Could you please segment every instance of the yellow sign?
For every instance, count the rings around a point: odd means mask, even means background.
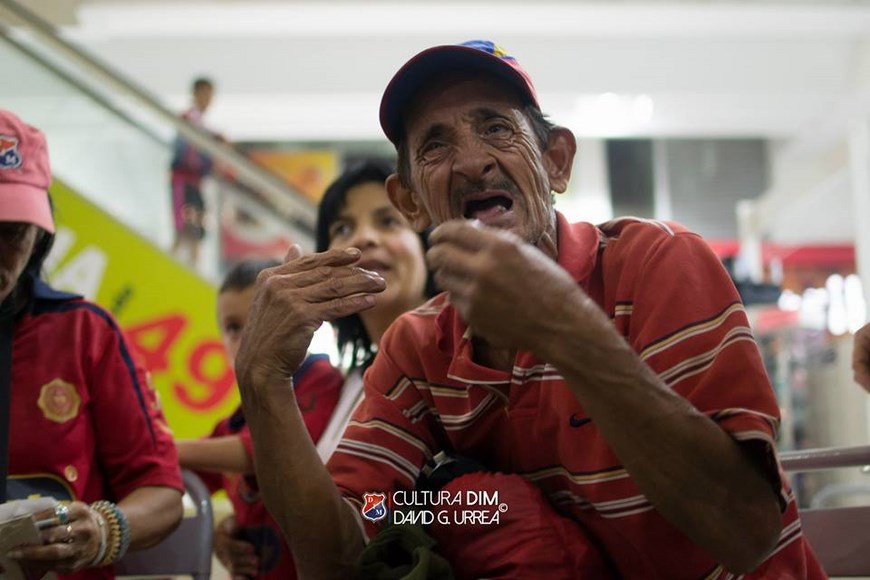
[[[50,189],[55,205],[57,232],[55,247],[46,263],[50,284],[59,289],[82,294],[112,312],[138,352],[160,397],[165,416],[176,438],[196,437],[209,433],[217,422],[234,411],[239,401],[232,370],[226,360],[215,320],[216,290],[210,284],[178,263],[165,253],[74,192],[56,178]]]

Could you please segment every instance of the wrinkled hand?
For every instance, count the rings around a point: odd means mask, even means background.
[[[451,302],[476,334],[493,346],[528,350],[546,356],[546,344],[559,324],[574,324],[584,308],[596,307],[566,271],[541,251],[510,232],[487,227],[475,221],[457,220],[443,223],[432,232],[427,260],[441,289],[449,292]]]
[[[870,392],[870,322],[858,330],[854,337],[852,360],[852,365],[854,380],[867,391]]]
[[[252,544],[237,538],[240,530],[233,515],[229,515],[221,521],[215,530],[213,538],[215,556],[227,570],[233,578],[243,578],[257,576],[259,563],[255,548]]]
[[[302,256],[300,247],[295,245],[290,248],[283,265],[262,271],[258,277],[256,294],[245,326],[236,360],[236,371],[243,394],[246,386],[288,380],[304,361],[314,333],[324,321],[329,321],[365,310],[375,305],[374,294],[384,291],[385,283],[381,275],[353,266],[361,257],[358,249],[333,250]]]
[[[68,573],[82,569],[89,565],[96,556],[100,548],[101,536],[97,516],[85,503],[76,501],[69,504],[69,520],[67,524],[58,524],[41,530],[43,546],[20,546],[8,554],[17,560],[29,570],[36,571],[52,571]],[[54,517],[54,510],[40,514],[34,514],[37,520]]]

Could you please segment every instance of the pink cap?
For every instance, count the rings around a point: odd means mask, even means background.
[[[26,222],[34,224],[53,234],[55,228],[48,193],[51,177],[47,147],[45,138],[41,131],[25,123],[13,113],[0,109],[0,221]]]

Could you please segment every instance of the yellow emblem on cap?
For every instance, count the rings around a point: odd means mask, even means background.
[[[47,419],[59,423],[63,423],[70,420],[78,415],[81,399],[74,385],[57,378],[41,387],[37,404]]]

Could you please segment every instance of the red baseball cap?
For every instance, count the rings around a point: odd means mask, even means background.
[[[437,74],[460,70],[475,70],[500,77],[513,85],[528,102],[540,108],[535,88],[528,74],[519,64],[515,58],[506,52],[503,48],[488,40],[472,40],[460,44],[436,46],[425,50],[412,57],[394,76],[385,90],[380,105],[380,124],[386,136],[393,144],[397,143],[403,132],[403,114],[406,107],[425,81]]]
[[[55,229],[48,193],[51,177],[47,147],[45,137],[41,131],[25,123],[13,113],[0,109],[0,221],[8,221],[32,223],[52,234]]]

